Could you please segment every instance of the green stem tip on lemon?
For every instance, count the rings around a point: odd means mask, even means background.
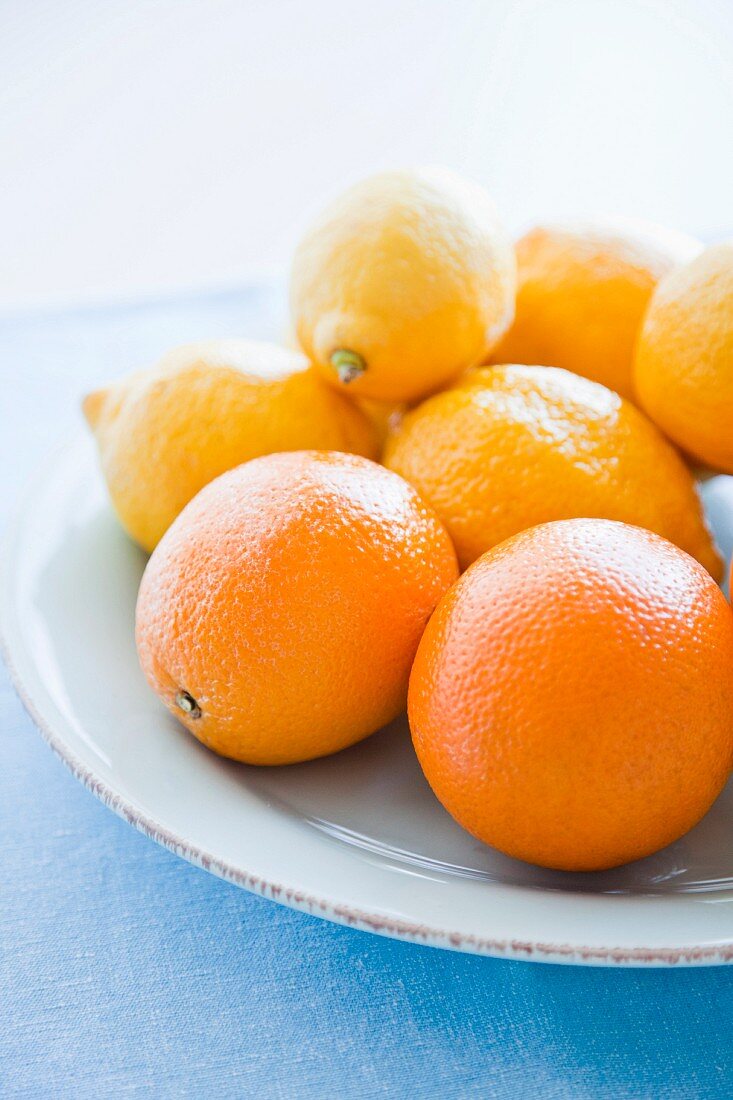
[[[348,349],[337,349],[330,355],[330,362],[337,374],[340,382],[346,386],[362,375],[366,369],[366,364],[362,356],[355,352]]]

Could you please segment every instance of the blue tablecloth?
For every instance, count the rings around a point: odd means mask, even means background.
[[[345,1098],[368,1097],[626,1098],[727,1098],[733,1095],[733,970],[639,971],[578,969],[475,958],[391,941],[338,927],[264,901],[195,869],[135,832],[82,789],[47,748],[21,708],[3,669],[0,679],[0,1097],[177,1097]],[[278,335],[278,291],[245,289],[191,299],[0,317],[0,390],[3,400],[0,477],[3,523],[29,469],[57,437],[78,422],[77,397],[100,380],[148,361],[175,342],[218,335]]]

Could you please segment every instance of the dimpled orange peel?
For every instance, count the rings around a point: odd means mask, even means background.
[[[633,397],[633,351],[644,313],[658,281],[677,265],[688,261],[702,249],[700,243],[687,235],[644,222],[627,219],[614,219],[599,223],[574,223],[538,225],[517,242],[518,284],[515,321],[491,356],[491,362],[539,364],[561,367],[600,382],[627,397]]]
[[[514,315],[515,261],[512,247],[499,222],[493,204],[483,188],[442,168],[383,172],[354,186],[327,209],[302,240],[294,257],[291,281],[291,304],[294,326],[302,348],[331,383],[356,395],[388,403],[413,401],[444,386],[466,368],[483,360],[502,335]]]
[[[561,369],[536,366],[508,365],[482,368],[468,373],[456,386],[433,397],[406,414],[386,444],[384,463],[411,482],[442,518],[454,542],[463,569],[492,546],[530,526],[557,519],[596,517],[614,519],[642,526],[665,536],[699,560],[719,580],[723,564],[708,530],[694,479],[678,453],[641,411],[608,388]]]
[[[96,440],[107,485],[118,517],[131,537],[150,552],[186,503],[213,478],[249,459],[272,452],[308,448],[350,451],[375,459],[380,451],[379,433],[362,412],[320,380],[301,353],[266,343],[244,340],[217,340],[182,346],[168,353],[154,368],[133,375],[87,396],[82,407]]]
[[[410,667],[422,632],[433,609],[457,575],[455,555],[447,533],[433,512],[401,478],[365,458],[332,452],[292,452],[255,459],[218,478],[199,493],[171,526],[151,557],[142,580],[137,606],[136,635],[140,660],[147,679],[169,710],[205,745],[224,756],[254,764],[286,764],[326,755],[356,742],[395,718],[404,707]]]
[[[573,520],[537,526],[506,541],[477,561],[440,603],[422,638],[410,680],[408,711],[415,749],[426,777],[442,805],[474,836],[512,856],[548,867],[576,871],[604,869],[641,858],[675,841],[701,819],[722,789],[733,763],[733,612],[704,568],[669,542],[639,528],[604,520]]]
[[[733,241],[712,246],[690,263],[672,272],[661,282],[652,299],[639,340],[635,365],[635,384],[640,404],[667,435],[698,461],[714,469],[733,474]]]

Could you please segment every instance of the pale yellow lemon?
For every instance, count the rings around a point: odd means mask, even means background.
[[[376,459],[380,447],[379,432],[360,409],[325,384],[299,352],[260,342],[241,340],[221,340],[187,345],[169,352],[157,365],[87,396],[83,410],[95,436],[110,497],[124,529],[145,549],[151,551],[189,500],[214,478],[248,460],[273,452],[314,449],[351,452]]]
[[[515,285],[515,257],[491,200],[483,188],[442,168],[384,172],[358,183],[330,206],[305,236],[295,253],[291,281],[291,302],[293,321],[301,347],[335,387],[347,388],[352,394],[385,402],[409,402],[442,388],[468,367],[484,359],[509,325],[513,314]]]
[[[733,241],[712,246],[690,263],[669,274],[659,285],[652,299],[639,340],[635,365],[635,382],[638,398],[642,406],[668,436],[697,460],[715,469],[733,474]]]

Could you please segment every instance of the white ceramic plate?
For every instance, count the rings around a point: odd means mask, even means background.
[[[337,757],[283,769],[256,769],[220,760],[187,735],[152,695],[138,668],[133,638],[134,602],[145,558],[120,531],[106,500],[91,443],[81,437],[57,454],[31,487],[6,548],[2,595],[2,626],[7,659],[20,694],[45,737],[83,783],[137,828],[196,864],[269,898],[332,920],[403,939],[482,954],[556,962],[633,965],[699,965],[732,961],[733,949],[733,784],[705,819],[690,835],[654,857],[605,874],[572,875],[545,871],[508,859],[467,836],[440,807],[421,776],[402,720]],[[733,541],[733,478],[716,478],[704,489],[721,543],[728,549]]]

